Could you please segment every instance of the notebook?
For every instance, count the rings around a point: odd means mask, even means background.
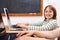
[[[3,8],[4,10],[5,15],[7,19],[8,27],[9,25],[9,30],[23,30],[23,28],[17,27],[15,26],[17,25],[11,25],[10,19],[8,13],[9,15],[8,9],[7,8]]]

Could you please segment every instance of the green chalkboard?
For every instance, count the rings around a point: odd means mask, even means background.
[[[8,8],[9,13],[13,13],[22,14],[23,12],[23,14],[36,13],[40,13],[41,11],[40,12],[41,6],[41,0],[0,0],[0,11],[1,9],[3,13],[3,8]]]

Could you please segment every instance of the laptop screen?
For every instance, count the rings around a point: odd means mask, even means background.
[[[11,25],[10,19],[8,13],[8,9],[6,8],[4,8],[4,12],[6,17],[9,28],[9,30],[22,30],[22,28],[16,28],[16,25]],[[23,29],[24,29],[24,28],[23,27]]]
[[[7,20],[8,26],[11,27],[11,24],[10,19],[8,13],[8,9],[6,8],[4,8],[4,12]]]
[[[8,9],[6,8],[4,8],[5,14],[7,16],[8,20],[10,20],[9,17],[8,13]]]

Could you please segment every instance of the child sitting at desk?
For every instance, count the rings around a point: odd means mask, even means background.
[[[18,23],[17,26],[23,27],[22,28],[25,28],[28,29],[29,31],[22,31],[22,32],[20,32],[17,35],[18,38],[15,39],[15,40],[19,40],[20,39],[20,40],[29,40],[31,38],[31,39],[35,39],[36,40],[36,37],[37,37],[37,40],[40,40],[40,37],[42,37],[42,38],[48,38],[48,39],[44,39],[44,40],[53,40],[57,35],[54,35],[55,31],[57,32],[56,30],[58,30],[58,29],[56,29],[58,26],[57,26],[57,21],[56,21],[56,9],[51,5],[46,6],[44,10],[44,17],[45,18],[43,22],[40,23],[36,23],[36,24],[20,24]],[[26,33],[25,37],[21,37],[22,34]],[[30,37],[31,35],[35,35],[35,37],[33,38],[33,37]],[[56,30],[53,31],[50,30],[56,29]],[[31,31],[31,30],[34,30],[34,31]],[[26,36],[29,36],[29,37],[26,37]],[[56,36],[53,38],[53,36]],[[43,40],[41,39],[41,40]],[[41,32],[41,33],[40,32]],[[53,34],[52,33],[53,33]],[[57,33],[58,34],[58,33]]]
[[[43,22],[41,22],[33,24],[29,24],[25,23],[27,24],[21,23],[23,24],[19,23],[16,25],[18,27],[19,26],[23,28],[25,28],[29,30],[34,30],[43,31],[44,29],[44,31],[48,30],[52,30],[56,28],[57,28],[57,24],[56,17],[56,9],[51,5],[49,5],[45,7],[44,12],[44,18],[45,18]]]

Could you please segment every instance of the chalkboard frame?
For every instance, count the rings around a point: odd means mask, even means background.
[[[40,13],[26,13],[25,14],[23,13],[18,14],[20,13],[9,13],[9,16],[42,16],[43,10],[43,0],[40,0]],[[2,17],[3,16],[6,14],[2,13]]]

